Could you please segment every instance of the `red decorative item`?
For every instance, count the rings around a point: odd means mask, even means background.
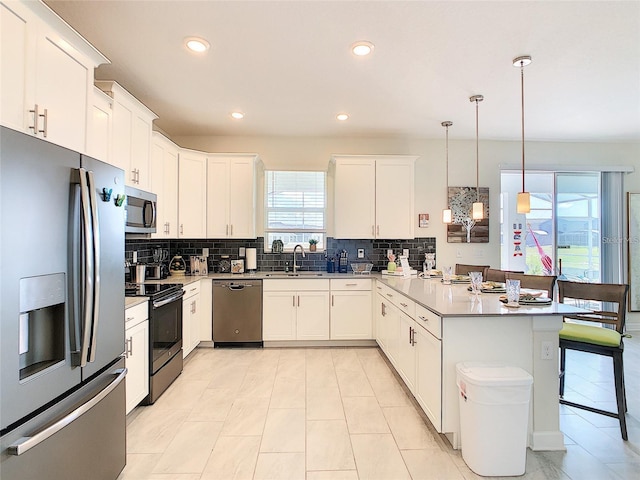
[[[545,276],[546,275],[551,275],[553,271],[553,262],[551,258],[544,252],[537,239],[532,229],[530,224],[527,224],[527,226],[537,247],[538,253],[539,253]]]

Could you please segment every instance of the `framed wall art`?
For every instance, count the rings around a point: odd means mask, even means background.
[[[453,222],[447,226],[447,241],[450,243],[489,243],[489,187],[481,187],[478,189],[479,199],[484,205],[484,219],[477,221],[471,221],[471,212],[473,203],[476,202],[477,194],[475,187],[448,187],[448,195],[449,205],[452,211]]]

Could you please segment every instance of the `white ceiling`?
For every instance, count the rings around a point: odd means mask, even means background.
[[[530,54],[534,63],[525,68],[526,140],[640,142],[640,2],[634,1],[271,1],[45,1],[48,5],[112,61],[96,70],[97,79],[115,79],[159,116],[156,124],[171,136],[216,135],[355,136],[443,138],[442,120],[453,120],[450,138],[475,138],[475,108],[468,98],[475,94],[485,95],[479,111],[481,139],[520,139],[520,72],[511,65],[513,57]],[[203,56],[191,54],[182,46],[185,36],[205,36],[212,48]],[[359,39],[375,43],[374,53],[365,59],[352,56],[349,46]],[[241,121],[230,119],[229,112],[240,108],[247,116]],[[334,116],[340,112],[350,113],[348,122],[337,122]]]

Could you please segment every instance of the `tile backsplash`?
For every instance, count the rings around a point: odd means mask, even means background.
[[[193,255],[201,255],[203,248],[209,248],[209,272],[218,272],[217,267],[222,255],[228,255],[230,259],[239,259],[239,248],[256,248],[258,271],[283,271],[287,266],[291,269],[293,258],[293,253],[274,254],[264,251],[264,239],[260,236],[256,239],[185,239],[169,240],[127,239],[125,243],[125,260],[132,261],[134,251],[137,251],[138,261],[142,263],[153,263],[152,250],[159,247],[169,249],[169,259],[176,255],[182,255],[186,257]],[[436,239],[432,237],[425,237],[408,240],[352,240],[336,239],[328,237],[326,251],[328,259],[334,258],[344,249],[348,254],[349,262],[373,262],[373,271],[379,271],[386,268],[388,262],[386,255],[388,249],[392,249],[397,257],[402,254],[403,249],[409,249],[409,262],[412,267],[421,271],[425,253],[436,253]],[[303,271],[325,271],[327,266],[325,252],[308,252],[308,244],[304,244],[306,257],[302,258],[298,254],[298,264]],[[357,259],[358,249],[364,249],[364,258]]]

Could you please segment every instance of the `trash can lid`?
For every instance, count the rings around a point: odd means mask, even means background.
[[[459,377],[463,378],[466,383],[482,386],[508,386],[531,385],[533,382],[533,377],[523,369],[499,363],[479,362],[461,362],[456,365],[456,369]]]

